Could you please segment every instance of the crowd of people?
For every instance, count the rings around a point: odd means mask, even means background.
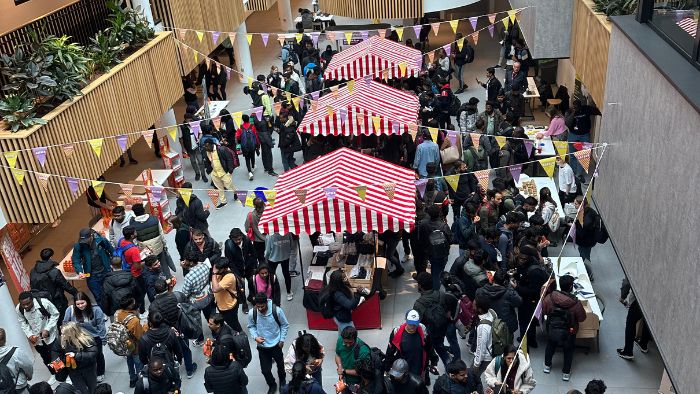
[[[521,196],[509,171],[497,171],[489,189],[481,188],[472,171],[528,163],[533,157],[522,142],[527,138],[520,124],[529,58],[525,44],[512,27],[503,33],[507,38],[498,67],[510,60],[504,80],[497,80],[494,66],[485,70],[486,81],[477,80],[487,98],[484,111],[479,111],[476,96],[462,106],[449,85],[453,77],[464,92],[463,68],[474,60],[474,50],[467,42],[448,56],[443,50],[419,77],[388,81],[393,86],[417,94],[422,107],[417,115],[422,125],[441,129],[435,137],[421,128],[415,139],[409,134],[354,137],[298,135],[297,127],[306,112],[287,98],[324,90],[333,83],[322,79],[323,70],[335,53],[330,46],[321,53],[306,34],[298,44],[286,44],[282,50],[282,71],[275,65],[267,76],[259,75],[245,91],[255,107],[263,107],[263,119],[244,115],[238,128],[228,111],[222,109],[220,125],[199,117],[196,85],[203,80],[208,97],[226,99],[226,77],[215,67],[200,66],[198,73],[184,80],[187,111],[180,129],[181,144],[194,170],[194,181],[211,182],[220,192],[216,210],[227,205],[226,191],[236,191],[231,175],[244,159],[249,181],[255,178],[256,156],[261,156],[265,173],[275,177],[272,148],[279,147],[284,172],[296,167],[295,153],[301,151],[305,162],[341,147],[354,148],[416,171],[416,177],[426,179],[425,191],[415,190],[416,220],[415,230],[379,233],[391,278],[402,278],[406,261],[413,260],[418,296],[404,323],[392,330],[383,348],[371,347],[359,337],[351,313],[365,301],[372,289],[353,288],[343,270],[333,271],[321,299],[339,328],[334,356],[340,393],[429,393],[493,393],[529,394],[536,386],[534,366],[518,344],[526,338],[528,348],[538,348],[535,311],[541,299],[547,334],[543,373],[550,373],[557,347],[563,348],[562,380],[571,379],[577,325],[587,317],[581,303],[573,294],[574,277],[563,275],[556,285],[547,256],[556,236],[550,223],[557,206],[553,193],[574,210],[560,222],[577,228],[575,242],[586,261],[599,239],[598,215],[583,197],[584,171],[577,162],[559,158],[559,190],[540,189],[539,198]],[[209,233],[210,207],[193,194],[186,200],[178,195],[172,226],[177,250],[169,251],[161,222],[141,204],[113,208],[109,232],[104,236],[88,228],[81,230],[71,258],[77,274],[85,280],[90,293],[79,291],[66,281],[52,259],[54,251],[45,248],[31,273],[31,291],[20,293],[16,313],[23,330],[53,378],[30,386],[33,367],[30,355],[13,349],[6,364],[15,377],[17,392],[44,393],[55,393],[106,393],[104,348],[125,359],[134,393],[177,393],[183,384],[179,366],[184,365],[184,377],[191,379],[199,373],[191,349],[201,347],[209,362],[203,372],[204,391],[216,393],[263,392],[248,387],[247,370],[256,354],[269,393],[323,394],[322,368],[327,349],[311,332],[290,333],[276,267],[281,267],[287,302],[294,299],[291,282],[298,274],[299,237],[292,234],[263,234],[258,225],[267,205],[256,197],[244,223],[231,229],[228,240],[214,240]],[[550,110],[549,136],[573,142],[587,141],[596,109],[574,101],[569,111]],[[461,156],[447,164],[440,153],[452,145],[446,131],[482,134],[477,147],[468,134],[460,134]],[[621,357],[632,357],[633,332],[619,352]],[[585,393],[603,393],[605,385],[593,380]],[[441,176],[460,174],[457,187],[448,186]],[[9,353],[0,328],[0,357]],[[460,341],[466,340],[471,354],[461,354]],[[645,350],[649,332],[637,343]],[[638,313],[627,319],[634,325],[642,316]],[[182,284],[177,283],[174,273],[182,269]],[[508,138],[501,148],[494,137]],[[450,262],[450,252],[456,249],[459,257]],[[191,130],[197,121],[201,134]],[[425,44],[408,42],[421,50]],[[279,115],[272,107],[280,102]],[[201,326],[202,315],[209,332]],[[403,259],[397,250],[402,243]]]

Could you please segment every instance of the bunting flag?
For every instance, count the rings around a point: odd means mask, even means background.
[[[183,29],[177,29],[179,34],[180,39],[181,41],[185,41],[186,37],[187,30]]]
[[[528,352],[527,339],[527,335],[523,335],[522,337],[522,341],[520,347],[521,350],[524,356],[529,360]]]
[[[419,41],[420,39],[420,32],[422,28],[422,25],[414,25],[413,28],[415,36]]]
[[[219,205],[219,191],[215,189],[208,189],[207,192],[207,194],[211,200],[214,206],[215,207]]]
[[[362,77],[367,87],[368,86],[371,84],[372,80],[372,76],[370,75],[366,75]]]
[[[310,34],[313,42],[314,47],[318,45],[318,41],[320,36],[320,32],[314,32]]]
[[[212,122],[214,126],[217,130],[221,128],[221,117],[219,116],[212,118]]]
[[[275,202],[277,191],[275,190],[264,190],[263,193],[270,207],[273,207]]]
[[[538,320],[542,320],[542,300],[540,300],[536,306],[534,313],[534,315]]]
[[[9,152],[4,152],[4,156],[10,168],[15,168],[18,157],[19,152],[17,151],[7,151]]]
[[[409,133],[414,141],[415,141],[417,133],[418,127],[418,125],[413,123],[409,123],[408,125]]]
[[[456,193],[458,185],[460,176],[460,174],[456,174],[452,175],[446,176],[444,178],[445,180],[452,189],[453,189]]]
[[[35,147],[37,148],[32,148],[32,151],[37,161],[38,161],[42,168],[44,167],[46,162],[47,156],[47,148],[45,147]]]
[[[576,226],[571,226],[570,232],[569,235],[572,239],[572,244],[573,242],[574,247],[576,247]],[[581,222],[581,226],[583,227],[583,225]]]
[[[447,57],[449,57],[451,54],[451,46],[450,44],[446,44],[442,47],[445,52]]]
[[[496,19],[497,14],[495,13],[493,13],[488,15],[488,19],[490,23],[490,24],[494,24]]]
[[[591,149],[587,149],[585,150],[577,151],[573,153],[575,157],[583,168],[586,173],[588,173],[589,169],[591,152]]]
[[[205,32],[199,31],[195,31],[195,32],[200,43],[203,41],[204,33]]]
[[[307,189],[297,189],[299,190],[294,190],[294,192],[299,201],[300,205],[304,205],[307,192]]]
[[[470,17],[469,20],[473,31],[476,31],[477,29],[478,17]]]
[[[406,76],[407,66],[408,66],[406,62],[404,61],[405,62],[401,62],[398,64],[400,72],[400,76],[402,77]]]
[[[529,158],[532,154],[532,151],[534,146],[533,141],[528,139],[529,140],[525,140],[524,143],[527,153],[527,154]]]
[[[334,98],[337,98],[339,93],[339,87],[337,84],[336,86],[332,86],[330,89]]]
[[[257,197],[255,191],[251,190],[246,194],[245,200],[245,204],[244,206],[250,207],[254,207],[254,205],[253,203],[256,197]]]
[[[231,76],[231,70],[232,72],[231,68],[227,67],[224,67],[225,71],[227,75],[227,80],[230,80]]]
[[[101,197],[104,191],[105,183],[106,182],[96,180],[92,180],[91,182],[91,186],[93,187],[96,196]]]
[[[332,41],[336,41],[336,33],[334,32],[327,32],[326,35],[328,39],[328,40]]]
[[[201,132],[200,122],[198,121],[192,121],[194,122],[189,122],[189,126],[191,130],[191,133],[194,135],[195,139],[198,139]]]
[[[278,41],[280,45],[280,46],[284,46],[285,44],[285,36],[281,34],[279,35],[278,36]]]
[[[389,200],[393,200],[395,196],[396,183],[391,182],[389,183],[384,183],[382,187],[386,194],[389,199]]]
[[[447,138],[448,138],[452,146],[457,146],[457,138],[459,133],[457,131],[451,130],[447,132]]]
[[[134,185],[130,184],[120,184],[120,186],[122,190],[122,192],[125,196],[125,197],[129,199],[132,198],[133,191]]]
[[[258,107],[253,108],[253,112],[258,120],[258,121],[262,121],[263,119],[263,115],[264,107],[262,106]]]
[[[402,40],[404,29],[403,27],[396,27],[395,30],[398,36],[399,41],[403,41]]]
[[[335,199],[336,195],[337,189],[336,187],[328,187],[323,189],[326,195],[327,200],[331,200]]]
[[[94,139],[88,140],[88,142],[96,156],[99,158],[101,154],[103,144],[104,140],[103,138],[97,138],[99,139]]]
[[[386,34],[387,30],[385,29],[379,29],[378,31],[377,29],[378,35],[379,33],[380,38],[384,39],[386,36]]]
[[[317,101],[313,100],[312,99],[311,106],[311,110],[312,112],[316,112],[318,107],[318,105]]]
[[[236,35],[238,33],[232,32],[234,33],[228,33],[228,36],[231,44],[233,45],[235,41]]]
[[[120,135],[119,134],[116,138],[117,143],[120,148],[123,154],[127,149],[128,135],[124,134]]]
[[[519,181],[522,170],[522,165],[514,165],[509,167],[509,169],[510,173],[514,180],[514,182],[518,183]]]
[[[555,164],[555,157],[550,157],[552,158],[548,158],[539,160],[540,163],[542,167],[546,173],[548,177],[552,178],[554,174]]]
[[[242,117],[243,113],[240,111],[239,111],[232,114],[233,121],[235,122],[236,126],[236,127],[240,128],[242,123]]]
[[[75,148],[74,144],[65,144],[67,145],[62,145],[62,147],[64,154],[67,157],[65,158],[70,158],[72,157],[75,150]]]
[[[366,197],[366,194],[367,186],[362,185],[364,186],[357,186],[354,188],[355,190],[358,194],[359,198],[363,201],[365,201]]]
[[[438,134],[439,132],[437,128],[433,127],[428,127],[429,132],[432,139],[432,141],[437,143],[438,138]]]
[[[14,168],[12,168],[11,171],[15,179],[20,186],[22,187],[25,176],[25,171],[20,169]]]
[[[217,46],[218,40],[221,32],[213,31],[211,32],[212,40],[213,44],[214,42],[214,46]]]
[[[483,190],[488,190],[489,186],[489,175],[491,171],[492,170],[482,170],[480,171],[474,171],[474,174],[479,182],[479,184]]]
[[[300,98],[298,97],[294,97],[292,100],[293,105],[296,111],[299,111],[299,102]]]
[[[508,29],[509,23],[509,18],[507,17],[505,18],[503,18],[502,21],[506,29]]]
[[[504,136],[496,136],[495,139],[499,147],[499,148],[503,148],[503,147],[506,143],[506,137]]]
[[[48,192],[48,182],[51,175],[50,174],[40,173],[36,172],[35,175],[37,181],[44,192]]]
[[[478,148],[480,145],[480,140],[481,134],[475,133],[470,133],[470,137],[473,145],[475,149],[479,149]]]
[[[353,32],[345,32],[344,34],[347,45],[350,45],[353,36]]]
[[[149,147],[149,149],[152,148],[153,142],[154,129],[149,129],[149,130],[143,131],[142,134],[145,140]]]
[[[244,190],[236,190],[235,194],[238,201],[243,205],[241,206],[245,206],[248,191]]]
[[[426,190],[428,180],[426,179],[418,179],[420,180],[416,180],[415,183],[417,189],[421,197],[422,199],[424,195]]]
[[[363,41],[367,40],[368,38],[368,33],[369,35],[368,31],[361,31],[360,33]]]
[[[563,160],[568,152],[568,141],[553,141],[553,143],[558,154]]]
[[[423,61],[422,56],[422,55],[414,59],[416,67],[418,68],[422,68]]]
[[[287,102],[291,101],[292,96],[291,92],[285,92],[285,97]]]
[[[430,24],[433,32],[435,37],[436,35],[437,37],[441,23],[439,22],[435,23],[432,23]]]
[[[488,26],[488,30],[490,34],[490,35],[493,39],[494,35],[494,25],[492,24]]]
[[[372,121],[374,129],[374,130],[376,133],[380,133],[381,127],[381,117],[377,116],[372,116]]]
[[[281,109],[281,102],[276,102],[273,104],[273,108],[276,115],[279,116]]]
[[[452,29],[454,34],[456,34],[459,22],[459,20],[450,20],[449,23]]]
[[[269,36],[270,35],[266,33],[262,33],[261,36],[261,38],[265,47],[268,45]]]
[[[349,80],[347,84],[347,88],[350,95],[352,95],[355,87],[355,80]],[[318,91],[313,93],[317,93],[316,96],[317,98],[319,93]]]
[[[473,33],[472,32],[471,36],[475,46],[477,46],[479,35],[479,31],[477,31]]]
[[[318,100],[320,95],[320,92],[319,91],[315,91],[311,93],[312,99],[313,100]]]
[[[180,196],[183,200],[185,202],[186,206],[189,206],[189,204],[191,197],[192,193],[192,189],[188,188],[181,188],[177,189]]]
[[[516,18],[517,10],[508,10],[507,12],[510,19],[511,23],[515,23]]]
[[[198,52],[193,50],[193,56],[195,63],[199,64],[198,56]]]
[[[461,38],[456,42],[457,46],[459,52],[460,51],[461,53],[464,43],[464,38]]]
[[[428,55],[428,59],[429,63],[433,63],[434,62],[434,58],[435,54],[434,51],[429,51],[427,55]]]
[[[329,106],[326,107],[328,116],[331,117],[334,115],[334,111],[333,107],[329,105]]]
[[[79,188],[78,181],[78,179],[70,177],[65,177],[66,181],[71,192],[73,196],[76,196]]]
[[[361,114],[356,114],[356,123],[359,124],[364,124],[365,119],[363,115]]]
[[[341,124],[345,124],[348,114],[348,110],[345,108],[341,108],[339,112],[340,114],[340,116]]]
[[[253,44],[252,43],[253,35],[251,34],[246,34],[246,39],[249,45]]]

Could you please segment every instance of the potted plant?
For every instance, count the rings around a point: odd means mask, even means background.
[[[7,124],[12,132],[16,132],[21,129],[25,129],[40,124],[46,124],[45,120],[36,116],[34,99],[21,95],[10,95],[0,100],[0,115]]]
[[[92,69],[93,73],[101,73],[108,72],[111,68],[113,66],[120,63],[121,61],[119,57],[126,47],[125,44],[120,43],[116,35],[112,34],[111,29],[107,29],[107,30],[99,32],[94,37],[90,38],[92,43],[89,48],[90,52],[90,57],[92,61]]]

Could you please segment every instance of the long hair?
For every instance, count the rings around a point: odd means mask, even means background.
[[[296,394],[301,393],[302,386],[306,377],[306,365],[300,361],[296,361],[292,367],[292,378],[289,384],[288,391],[289,394]]]
[[[543,187],[540,191],[539,195],[540,195],[539,201],[540,203],[539,208],[540,212],[543,209],[545,202],[549,202],[553,204],[557,208],[557,204],[552,197],[550,189],[547,187]]]
[[[76,294],[73,301],[73,313],[75,317],[78,322],[85,322],[90,321],[94,319],[94,313],[93,309],[92,302],[89,297],[86,293],[81,291]],[[84,310],[79,309],[76,304],[77,301],[86,301],[86,306]]]
[[[76,322],[67,322],[61,326],[61,346],[63,349],[67,349],[69,345],[79,350],[83,350],[89,347],[94,346],[95,342],[92,336]]]
[[[296,339],[294,343],[296,360],[302,360],[306,359],[306,355],[304,349],[306,347],[310,348],[309,349],[308,355],[315,359],[318,359],[322,357],[321,346],[315,336],[310,333],[302,332]]]
[[[348,285],[343,281],[343,275],[344,273],[342,269],[337,269],[331,273],[328,285],[328,291],[331,296],[336,292],[339,291],[341,292],[349,298],[352,298],[352,292]]]

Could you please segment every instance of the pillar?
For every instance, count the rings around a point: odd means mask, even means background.
[[[294,19],[291,8],[291,0],[278,0],[277,3],[278,12],[280,24],[280,29],[285,32],[291,31],[295,30],[295,26]]]
[[[139,9],[139,6],[141,12],[145,18],[148,22],[150,26],[155,28],[154,18],[152,12],[150,2],[149,0],[134,0],[132,1],[134,9]]]
[[[247,30],[246,23],[243,21],[236,31],[237,35],[235,42],[235,47],[234,54],[237,67],[239,71],[246,75],[253,76],[253,68],[249,46],[246,39]]]
[[[4,317],[0,325],[6,332],[6,341],[7,345],[16,346],[21,350],[27,354],[32,355],[33,350],[30,346],[28,341],[15,314],[15,306],[4,279],[0,273],[0,310],[3,311]]]

